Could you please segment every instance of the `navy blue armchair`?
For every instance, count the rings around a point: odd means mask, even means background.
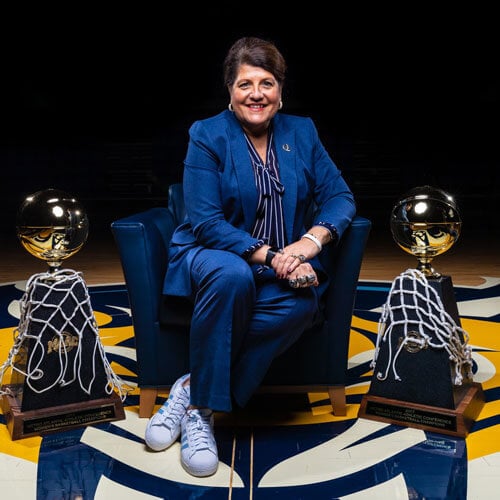
[[[137,361],[137,374],[140,391],[139,416],[146,419],[152,415],[159,392],[168,390],[178,377],[189,371],[189,336],[190,306],[187,301],[162,295],[163,282],[167,266],[167,252],[170,239],[175,228],[185,217],[181,183],[169,186],[168,206],[152,208],[112,222],[111,228],[120,256],[130,303],[134,332]],[[335,415],[346,415],[346,402],[345,389],[350,331],[358,279],[364,251],[371,227],[371,220],[356,216],[336,247],[326,246],[321,255],[323,264],[331,269],[334,278],[325,296],[323,323],[305,332],[296,344],[275,359],[259,390],[269,392],[327,392]]]

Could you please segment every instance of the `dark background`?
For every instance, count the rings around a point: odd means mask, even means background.
[[[481,7],[437,11],[435,7],[375,8],[351,3],[351,12],[323,3],[309,2],[296,8],[286,2],[239,4],[220,2],[182,7],[166,4],[156,11],[132,8],[126,11],[76,10],[4,12],[2,39],[0,162],[3,175],[0,190],[2,231],[7,238],[15,238],[15,216],[25,196],[53,186],[76,196],[88,210],[92,230],[108,231],[111,221],[141,209],[165,204],[167,184],[181,180],[188,128],[193,120],[215,114],[227,106],[228,98],[222,83],[222,61],[230,44],[241,35],[256,35],[274,40],[289,62],[283,111],[313,117],[329,152],[351,186],[358,201],[359,213],[374,220],[374,228],[387,228],[391,208],[400,196],[413,187],[429,184],[455,195],[467,231],[498,232],[497,214],[500,193],[498,140],[499,122],[498,32],[494,13]]]

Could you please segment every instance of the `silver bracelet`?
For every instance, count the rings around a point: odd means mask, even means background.
[[[314,242],[318,248],[321,253],[322,248],[322,244],[320,240],[314,235],[310,233],[305,233],[302,237],[302,238],[306,238]]]

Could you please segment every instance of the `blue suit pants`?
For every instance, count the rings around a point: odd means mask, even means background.
[[[231,411],[233,402],[241,407],[245,405],[262,381],[273,359],[294,343],[304,331],[312,326],[318,314],[318,300],[316,290],[312,288],[291,289],[286,280],[277,280],[271,268],[259,274],[245,260],[230,252],[211,249],[202,249],[197,252],[192,264],[192,278],[194,310],[191,322],[190,345],[191,403],[197,406],[207,407],[217,411]]]

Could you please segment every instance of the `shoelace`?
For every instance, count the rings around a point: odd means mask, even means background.
[[[167,404],[162,407],[162,411],[158,414],[162,417],[157,420],[159,420],[158,425],[166,424],[168,428],[170,427],[167,423],[169,420],[174,426],[177,425],[179,419],[183,416],[186,411],[186,408],[189,402],[189,397],[185,388],[182,388],[177,398],[167,399]]]
[[[211,420],[211,414],[207,415],[204,415],[197,411],[191,411],[188,415],[189,423],[187,427],[189,436],[193,443],[194,451],[198,451],[206,449],[210,449],[210,443],[212,441],[208,438],[212,435]]]

